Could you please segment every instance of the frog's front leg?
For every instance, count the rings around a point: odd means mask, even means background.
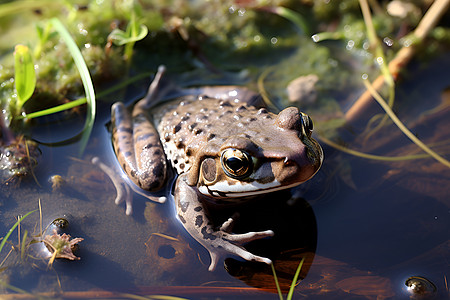
[[[112,106],[112,136],[114,149],[118,160],[121,166],[130,179],[138,186],[143,189],[149,191],[156,191],[162,188],[166,179],[166,158],[157,131],[148,119],[145,110],[136,105],[131,116],[122,103],[118,102]]]
[[[178,216],[183,225],[190,235],[208,250],[211,258],[211,263],[208,271],[212,271],[216,268],[220,255],[233,254],[239,256],[248,261],[253,261],[262,262],[268,264],[273,263],[270,259],[263,257],[257,256],[244,249],[241,245],[254,240],[272,236],[275,234],[271,230],[256,232],[251,232],[243,234],[233,234],[228,232],[227,228],[231,226],[232,220],[228,220],[218,231],[214,229],[204,208],[200,200],[196,189],[187,184],[186,175],[181,175],[177,180],[175,191],[175,196],[176,208]]]

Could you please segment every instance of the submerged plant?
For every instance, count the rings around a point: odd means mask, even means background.
[[[368,107],[374,98],[386,113],[382,115],[377,115],[370,119],[365,131],[360,135],[364,137],[364,142],[386,125],[389,119],[413,142],[426,153],[397,156],[387,156],[375,155],[350,149],[335,142],[321,134],[320,140],[325,143],[343,152],[353,155],[369,159],[385,161],[397,161],[427,158],[432,157],[444,165],[450,168],[450,162],[431,149],[411,133],[395,115],[392,109],[395,98],[395,83],[404,66],[411,60],[417,49],[417,45],[427,37],[450,5],[450,1],[446,0],[438,0],[433,3],[418,24],[414,31],[404,37],[399,43],[403,45],[390,61],[386,58],[381,42],[377,36],[371,14],[369,3],[374,6],[376,4],[363,0],[359,0],[360,8],[362,12],[369,42],[368,49],[372,49],[372,54],[381,74],[370,84],[367,73],[362,75],[363,83],[366,87],[366,90],[346,112],[344,118],[347,124],[351,124],[364,117]],[[322,41],[329,38],[344,38],[346,35],[336,35],[336,32],[330,33],[326,32],[317,34],[312,37],[315,42]],[[379,93],[383,87],[387,87],[388,94],[386,102]]]
[[[21,178],[29,175],[33,175],[33,170],[37,164],[37,160],[41,153],[36,142],[27,139],[23,136],[20,136],[5,144],[0,147],[0,169],[8,172],[9,179]]]
[[[1,239],[0,248],[0,254],[1,252],[2,251],[5,244],[10,236],[13,232],[18,225],[19,227],[20,222],[30,215],[31,214],[37,210],[34,210],[29,212],[23,216],[19,218],[18,219],[16,223],[12,226],[5,236]],[[1,264],[0,266],[1,268]]]
[[[48,263],[50,267],[56,258],[62,258],[70,260],[80,260],[80,258],[74,255],[73,251],[78,243],[84,240],[83,238],[77,238],[71,239],[71,235],[65,234],[59,235],[55,228],[53,231],[53,235],[46,235],[43,240],[44,243],[52,254]]]

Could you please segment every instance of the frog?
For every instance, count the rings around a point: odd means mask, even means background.
[[[208,251],[210,258],[209,271],[214,271],[221,257],[233,255],[249,261],[271,264],[271,259],[253,254],[245,249],[244,244],[256,240],[271,237],[275,233],[271,230],[233,234],[232,229],[237,218],[233,215],[220,226],[215,226],[209,207],[229,207],[252,201],[257,205],[258,197],[281,190],[292,188],[312,178],[322,165],[323,153],[321,146],[312,136],[313,126],[311,118],[296,107],[289,107],[276,114],[268,110],[259,94],[241,86],[209,86],[197,88],[178,88],[172,83],[165,83],[166,70],[163,66],[158,69],[145,97],[137,101],[130,113],[122,102],[115,102],[111,108],[112,142],[115,154],[121,167],[134,186],[151,194],[163,190],[170,182],[171,174],[175,174],[174,186],[169,188],[172,192],[177,218],[191,237]],[[170,94],[177,94],[177,98],[167,102]],[[152,200],[164,202],[166,198],[160,197]]]

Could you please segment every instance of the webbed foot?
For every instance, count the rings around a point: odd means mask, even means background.
[[[250,232],[242,234],[231,234],[224,231],[218,231],[210,233],[214,237],[209,244],[202,243],[208,251],[211,258],[211,262],[208,270],[211,271],[215,270],[221,255],[226,255],[231,254],[236,255],[248,261],[262,262],[263,263],[270,264],[273,262],[268,258],[255,255],[244,249],[242,245],[251,241],[273,236],[274,232],[270,229],[265,231],[255,232]]]
[[[109,177],[113,184],[116,189],[117,194],[114,202],[117,206],[125,201],[125,211],[126,215],[131,215],[133,211],[132,206],[132,202],[133,198],[131,193],[130,188],[135,192],[140,195],[152,201],[160,203],[163,203],[168,199],[164,196],[157,196],[153,195],[149,192],[139,189],[134,183],[129,180],[125,179],[112,168],[103,163],[97,156],[91,159],[91,163],[97,166]]]
[[[180,175],[177,180],[174,194],[175,198],[178,217],[185,228],[191,236],[207,249],[211,258],[211,262],[209,267],[209,271],[213,271],[216,267],[221,256],[236,255],[248,261],[253,261],[271,264],[271,260],[267,258],[255,255],[246,250],[242,245],[255,240],[273,236],[274,232],[270,230],[237,234],[230,233],[234,222],[233,218],[228,219],[218,230],[214,229],[210,221],[203,203],[199,200],[197,191],[192,187],[187,184],[186,175]]]

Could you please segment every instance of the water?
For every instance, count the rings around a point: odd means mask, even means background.
[[[409,299],[414,290],[426,291],[431,299],[448,299],[450,203],[450,172],[432,159],[392,163],[371,161],[343,154],[323,143],[325,158],[323,168],[313,179],[294,193],[300,197],[296,202],[288,204],[289,193],[282,193],[252,202],[241,207],[218,212],[218,219],[227,219],[237,208],[241,215],[235,231],[274,229],[275,238],[252,242],[245,248],[274,259],[280,281],[284,287],[288,286],[301,258],[306,257],[299,277],[304,279],[296,289],[296,299],[306,295],[313,299],[365,299],[370,298]],[[78,292],[78,298],[94,297],[89,291],[100,289],[108,293],[114,292],[172,294],[192,299],[209,298],[255,298],[277,299],[276,294],[256,290],[251,287],[274,288],[270,267],[249,263],[230,258],[221,263],[215,272],[208,272],[209,258],[207,252],[188,236],[175,218],[172,203],[156,204],[135,195],[133,216],[125,216],[124,205],[114,205],[115,190],[107,175],[88,162],[96,155],[109,165],[115,165],[106,126],[109,114],[108,104],[102,104],[93,134],[84,155],[78,159],[78,144],[57,147],[41,146],[42,158],[35,174],[39,185],[31,178],[25,179],[15,186],[2,186],[0,201],[0,231],[3,235],[15,222],[15,217],[36,209],[40,200],[44,228],[56,218],[65,216],[71,225],[63,231],[84,239],[75,254],[80,257],[79,261],[56,260],[50,269],[42,259],[29,258],[21,263],[19,251],[13,251],[3,264],[9,267],[0,273],[0,277],[10,285],[30,292]],[[448,57],[442,57],[423,70],[412,68],[415,76],[408,77],[397,92],[397,100],[405,109],[398,114],[409,123],[420,119],[419,113],[430,110],[440,102],[440,97],[448,84],[450,61]],[[378,154],[399,155],[405,151],[414,151],[415,147],[393,126],[379,132],[375,141],[386,140],[383,144],[364,143],[354,130],[345,128],[341,133],[348,141],[351,148],[361,147]],[[430,143],[449,142],[448,113],[442,110],[426,123],[418,123],[414,130],[417,135]],[[57,141],[69,136],[83,126],[81,121],[68,124],[43,123],[36,127],[34,137],[40,141]],[[35,212],[21,223],[21,237],[26,229],[29,237],[39,232],[39,212]],[[59,175],[67,182],[55,191],[47,180],[52,175]],[[411,288],[411,277],[418,282],[422,282],[423,289]],[[41,249],[35,244],[28,252],[36,257]],[[3,261],[11,248],[7,243],[0,256]],[[18,240],[16,230],[9,239],[17,246]]]

